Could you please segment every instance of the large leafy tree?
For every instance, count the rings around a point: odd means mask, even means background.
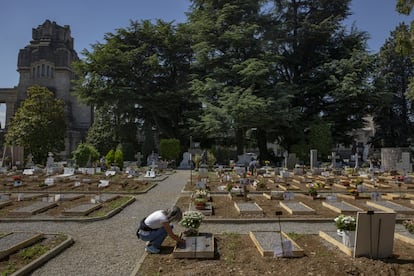
[[[7,145],[18,146],[23,146],[25,151],[34,155],[34,161],[40,164],[45,162],[49,152],[59,152],[64,150],[65,144],[64,144],[66,129],[66,125],[64,111],[64,104],[62,100],[55,98],[53,93],[44,87],[36,86],[31,86],[27,92],[27,97],[16,112],[8,128],[5,138]]]
[[[271,85],[271,57],[268,57],[265,50],[266,41],[264,40],[269,24],[268,18],[262,14],[262,8],[265,1],[254,1],[250,0],[238,1],[202,1],[194,0],[189,16],[189,24],[192,32],[194,56],[192,90],[199,98],[203,105],[202,113],[198,121],[193,121],[194,130],[201,136],[229,138],[234,139],[239,155],[244,151],[246,130],[255,129],[260,139],[258,144],[262,159],[267,159],[266,142],[266,130],[283,121],[289,111],[289,104],[283,90],[279,91],[281,95],[277,98],[269,93]]]
[[[408,146],[413,133],[412,129],[413,125],[412,120],[413,113],[412,98],[412,94],[408,93],[409,98],[407,98],[407,92],[410,80],[413,76],[414,72],[414,51],[406,51],[406,47],[401,47],[401,37],[408,37],[409,29],[407,25],[402,23],[391,33],[391,37],[387,39],[385,43],[381,48],[378,57],[375,81],[378,92],[382,94],[382,101],[376,108],[374,120],[377,126],[374,144],[379,147],[389,147]]]
[[[158,20],[155,25],[148,21],[131,21],[129,27],[119,29],[114,33],[109,33],[105,35],[106,44],[97,43],[93,46],[93,52],[84,51],[85,60],[76,64],[76,69],[80,77],[76,84],[76,94],[85,102],[99,109],[104,107],[112,117],[111,121],[114,128],[114,139],[120,143],[131,142],[137,132],[136,127],[156,129],[163,138],[181,137],[188,127],[185,120],[195,107],[191,103],[191,96],[187,91],[189,68],[191,53],[188,36],[184,25],[175,25]]]
[[[281,128],[282,143],[287,149],[291,145],[296,144],[307,143],[309,132],[304,131],[314,122],[329,124],[333,139],[337,142],[350,143],[351,139],[345,134],[353,129],[362,126],[362,117],[368,112],[371,92],[369,81],[370,58],[366,53],[366,35],[353,28],[349,33],[343,25],[343,21],[349,14],[349,0],[329,0],[308,1],[290,0],[288,1],[272,1],[271,13],[274,30],[271,34],[270,42],[272,54],[275,58],[274,69],[276,82],[287,90],[294,97],[291,101],[293,107],[300,111],[300,117],[287,128]]]

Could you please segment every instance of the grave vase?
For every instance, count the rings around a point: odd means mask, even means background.
[[[345,230],[343,231],[342,232],[342,241],[344,245],[350,248],[354,247],[355,237],[355,231],[351,231]]]

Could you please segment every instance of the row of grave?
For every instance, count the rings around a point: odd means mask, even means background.
[[[86,195],[80,194],[59,194],[55,195],[35,194],[28,194],[6,195],[0,195],[0,209],[7,206],[13,206],[17,201],[34,201],[29,205],[10,210],[8,214],[12,216],[28,216],[43,213],[52,208],[57,207],[59,201],[71,201],[79,199]],[[120,195],[104,194],[102,195],[97,195],[91,198],[90,199],[89,203],[83,203],[64,210],[61,215],[70,216],[85,216],[102,207],[104,203],[114,200],[120,197]],[[42,200],[36,200],[40,198]]]
[[[367,209],[375,208],[376,210],[395,213],[402,215],[414,215],[414,199],[409,201],[413,208],[412,208],[386,200],[374,201],[365,201]],[[318,212],[301,201],[287,200],[281,200],[278,205],[292,215],[310,215],[315,214]],[[337,201],[334,200],[330,201],[322,201],[321,206],[327,208],[336,213],[341,214],[355,214],[358,212],[368,211],[354,205],[345,201]],[[256,202],[238,202],[236,201],[233,203],[239,215],[265,215],[263,210]],[[206,202],[204,208],[200,209],[192,205],[190,207],[191,209],[200,211],[202,213],[207,216],[212,216],[214,213],[214,207],[213,202]]]
[[[361,233],[359,238],[352,241],[351,246],[345,245],[341,242],[342,238],[337,232],[326,232],[320,231],[318,236],[337,247],[346,254],[353,257],[359,257],[363,256],[378,259],[386,258],[392,256],[393,252],[393,246],[394,238],[414,246],[414,237],[408,237],[397,233],[393,233],[394,227],[387,228],[388,235],[382,234],[381,238],[373,239],[365,239],[366,233]],[[296,258],[305,256],[305,252],[294,240],[290,238],[288,234],[282,231],[250,231],[249,235],[254,245],[263,257],[292,257]],[[171,255],[175,258],[211,259],[215,257],[215,241],[214,236],[210,233],[200,233],[200,236],[184,237],[186,241],[186,247],[175,247]],[[368,241],[373,240],[372,244]],[[378,236],[374,234],[372,236]]]

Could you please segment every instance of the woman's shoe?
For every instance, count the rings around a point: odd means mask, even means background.
[[[161,250],[157,248],[152,245],[148,245],[150,246],[146,246],[145,251],[148,252],[152,254],[158,254],[160,251]]]

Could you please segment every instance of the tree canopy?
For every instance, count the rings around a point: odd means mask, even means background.
[[[64,143],[66,131],[66,126],[64,110],[64,103],[61,99],[56,99],[53,93],[44,87],[36,86],[31,86],[27,92],[27,97],[22,103],[14,115],[11,121],[6,134],[5,139],[7,145],[18,146],[23,146],[26,153],[32,153],[34,161],[38,163],[44,163],[48,157],[48,152],[52,152],[56,153],[64,150],[65,145]]]

